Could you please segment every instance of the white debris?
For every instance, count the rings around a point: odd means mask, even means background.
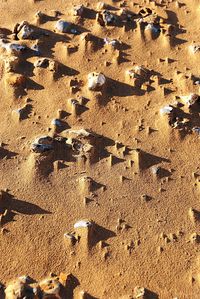
[[[114,39],[106,38],[104,38],[104,43],[107,45],[113,45],[111,46],[115,47],[120,44],[121,44],[118,40]]]
[[[163,115],[167,115],[171,114],[172,110],[173,112],[173,107],[169,106],[166,106],[160,109],[160,113]]]
[[[151,23],[147,24],[147,26],[145,28],[145,30],[150,30],[154,33],[156,33],[156,34],[160,32],[160,29],[158,27]]]
[[[193,105],[198,101],[199,97],[199,95],[192,93],[191,94],[184,96],[180,96],[181,100],[189,107]]]
[[[5,49],[6,51],[11,53],[14,52],[12,53],[17,54],[21,52],[26,49],[26,46],[15,43],[8,43],[1,39],[0,42],[0,47]]]
[[[91,135],[92,134],[88,131],[84,129],[80,129],[76,130],[70,129],[72,130],[68,130],[69,133],[74,134],[78,136],[80,136],[87,137]]]
[[[91,90],[95,90],[99,89],[104,86],[106,82],[106,78],[105,77],[102,73],[93,72],[88,74],[88,89]]]
[[[62,125],[61,121],[58,119],[54,119],[51,121],[51,125],[52,125],[56,126],[61,127]]]
[[[79,221],[74,224],[74,228],[84,228],[92,226],[92,222],[85,220],[81,220]]]
[[[21,29],[19,33],[20,40],[21,39],[28,39],[30,38],[32,33],[33,33],[33,29],[27,24],[25,24]]]

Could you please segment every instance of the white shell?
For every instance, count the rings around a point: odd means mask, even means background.
[[[158,28],[153,24],[149,23],[145,28],[145,30],[150,30],[155,33],[158,33],[159,32],[159,28]]]
[[[168,115],[173,111],[173,107],[169,106],[166,106],[160,109],[160,113],[163,115]]]
[[[181,100],[189,107],[194,104],[195,104],[199,97],[197,94],[192,93],[186,96],[180,96]]]
[[[90,226],[93,224],[89,221],[85,220],[81,220],[79,221],[74,224],[74,228],[85,228]]]
[[[104,38],[104,43],[108,45],[112,45],[114,47],[120,44],[121,43],[117,40],[116,39]]]
[[[58,119],[54,119],[51,121],[51,125],[52,125],[56,126],[61,127],[62,125],[61,121]]]
[[[106,83],[106,79],[104,75],[101,73],[93,72],[88,74],[88,88],[89,90],[93,90],[97,89],[101,87]]]

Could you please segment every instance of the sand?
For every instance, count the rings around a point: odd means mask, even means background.
[[[1,188],[0,207],[1,217],[0,246],[0,266],[1,298],[11,299],[24,298],[81,298],[118,299],[123,298],[198,299],[200,295],[200,210],[199,195],[200,191],[199,146],[200,122],[199,113],[200,75],[199,71],[200,51],[200,37],[199,30],[200,0],[169,1],[165,0],[155,1],[107,1],[103,4],[97,1],[8,0],[0,2],[0,86],[1,94],[0,115],[1,123],[0,174]],[[83,7],[73,8],[80,3]]]

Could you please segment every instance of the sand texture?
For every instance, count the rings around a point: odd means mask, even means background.
[[[200,0],[194,0],[133,0],[108,0],[104,3],[93,0],[0,0],[0,210],[0,299],[150,299],[200,299],[200,166],[199,159],[200,123]]]

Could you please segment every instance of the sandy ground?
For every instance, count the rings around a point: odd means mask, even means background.
[[[107,6],[94,1],[58,1],[46,0],[42,1],[0,0],[0,88],[1,92],[0,111],[1,126],[0,177],[2,192],[0,202],[1,222],[0,245],[0,264],[1,298],[4,298],[4,290],[11,280],[25,275],[26,284],[29,277],[39,282],[51,273],[58,275],[62,273],[71,274],[70,291],[67,295],[33,297],[12,291],[5,298],[85,298],[114,299],[123,298],[198,299],[200,295],[200,225],[199,138],[200,126],[198,97],[200,82],[199,62],[200,58],[200,0],[166,1],[106,1]],[[101,73],[104,81],[96,88],[89,88],[88,75],[92,72]],[[71,22],[69,29],[64,33],[55,28],[59,19]],[[85,5],[77,11],[80,16],[75,16],[73,6],[79,4]],[[50,135],[48,142],[39,142],[35,138]],[[12,48],[13,44],[24,45],[26,49],[19,51]],[[22,34],[23,26],[32,32],[27,36]],[[77,224],[78,228],[74,228],[74,224],[81,220],[90,221]],[[142,287],[141,295],[137,295],[137,286]],[[23,20],[29,23],[17,27]],[[43,152],[43,145],[47,146]]]

